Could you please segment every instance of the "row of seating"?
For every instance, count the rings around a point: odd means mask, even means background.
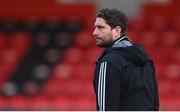
[[[81,97],[83,96],[75,97],[60,97],[62,96],[54,97],[46,97],[39,95],[40,96],[32,97],[17,96],[9,98],[4,98],[0,97],[0,109],[3,110],[7,111],[7,110],[11,111],[14,110],[23,111],[21,110],[32,111],[53,111],[73,111],[94,111],[96,106],[95,105],[94,99],[91,99],[87,97]]]
[[[128,29],[134,31],[146,31],[150,30],[165,31],[174,30],[179,31],[180,29],[180,24],[179,20],[180,16],[178,14],[173,16],[169,16],[169,17],[160,13],[159,14],[155,14],[150,16],[146,15],[148,16],[143,16],[143,15],[136,18],[131,19],[129,22]]]
[[[173,31],[161,32],[154,30],[156,31],[147,31],[143,32],[133,31],[128,31],[127,34],[132,42],[137,43],[135,42],[144,43],[142,44],[148,46],[165,47],[169,47],[173,46],[175,47],[180,45],[179,42],[179,32],[177,31]],[[8,36],[7,33],[0,32],[0,49],[3,49],[4,46],[12,46],[19,47],[27,45],[26,41],[30,42],[30,40],[28,40],[29,35],[28,32],[17,32]],[[83,49],[88,48],[95,47],[95,40],[92,35],[93,34],[85,32],[81,32],[75,37],[73,37],[73,39],[75,47],[81,48]],[[69,34],[65,32],[66,33],[61,32],[63,33],[57,33],[54,41],[60,46],[61,46],[64,44],[70,44],[72,43],[68,43],[71,39],[72,38]],[[51,34],[46,32],[40,32],[35,35],[36,37],[37,44],[46,44],[50,43],[50,39],[48,39]]]
[[[25,55],[27,53],[27,49],[30,47],[31,43],[31,39],[28,33],[26,32],[16,32],[11,35],[7,35],[6,33],[1,32],[0,35],[0,67],[0,87],[2,86],[3,82],[7,80],[10,76],[11,73],[15,70],[19,63]]]

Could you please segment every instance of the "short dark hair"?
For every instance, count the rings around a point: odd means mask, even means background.
[[[116,27],[116,26],[120,26],[122,30],[121,32],[123,36],[124,34],[125,36],[126,32],[128,23],[128,19],[124,13],[116,9],[112,9],[104,8],[106,9],[102,9],[98,11],[96,17],[100,17],[104,19],[106,22],[112,29]]]

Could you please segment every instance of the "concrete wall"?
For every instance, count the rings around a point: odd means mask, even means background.
[[[98,8],[116,8],[123,11],[128,17],[135,17],[139,15],[140,15],[141,5],[146,2],[160,3],[164,3],[172,1],[170,0],[96,0],[98,5]]]

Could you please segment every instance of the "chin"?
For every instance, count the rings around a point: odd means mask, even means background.
[[[99,47],[105,48],[106,46],[99,44],[95,44]]]

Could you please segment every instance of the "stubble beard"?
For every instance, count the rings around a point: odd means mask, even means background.
[[[111,44],[113,42],[113,38],[111,33],[106,36],[109,37],[108,40],[105,40],[99,37],[96,38],[96,45],[99,47],[105,48]]]

